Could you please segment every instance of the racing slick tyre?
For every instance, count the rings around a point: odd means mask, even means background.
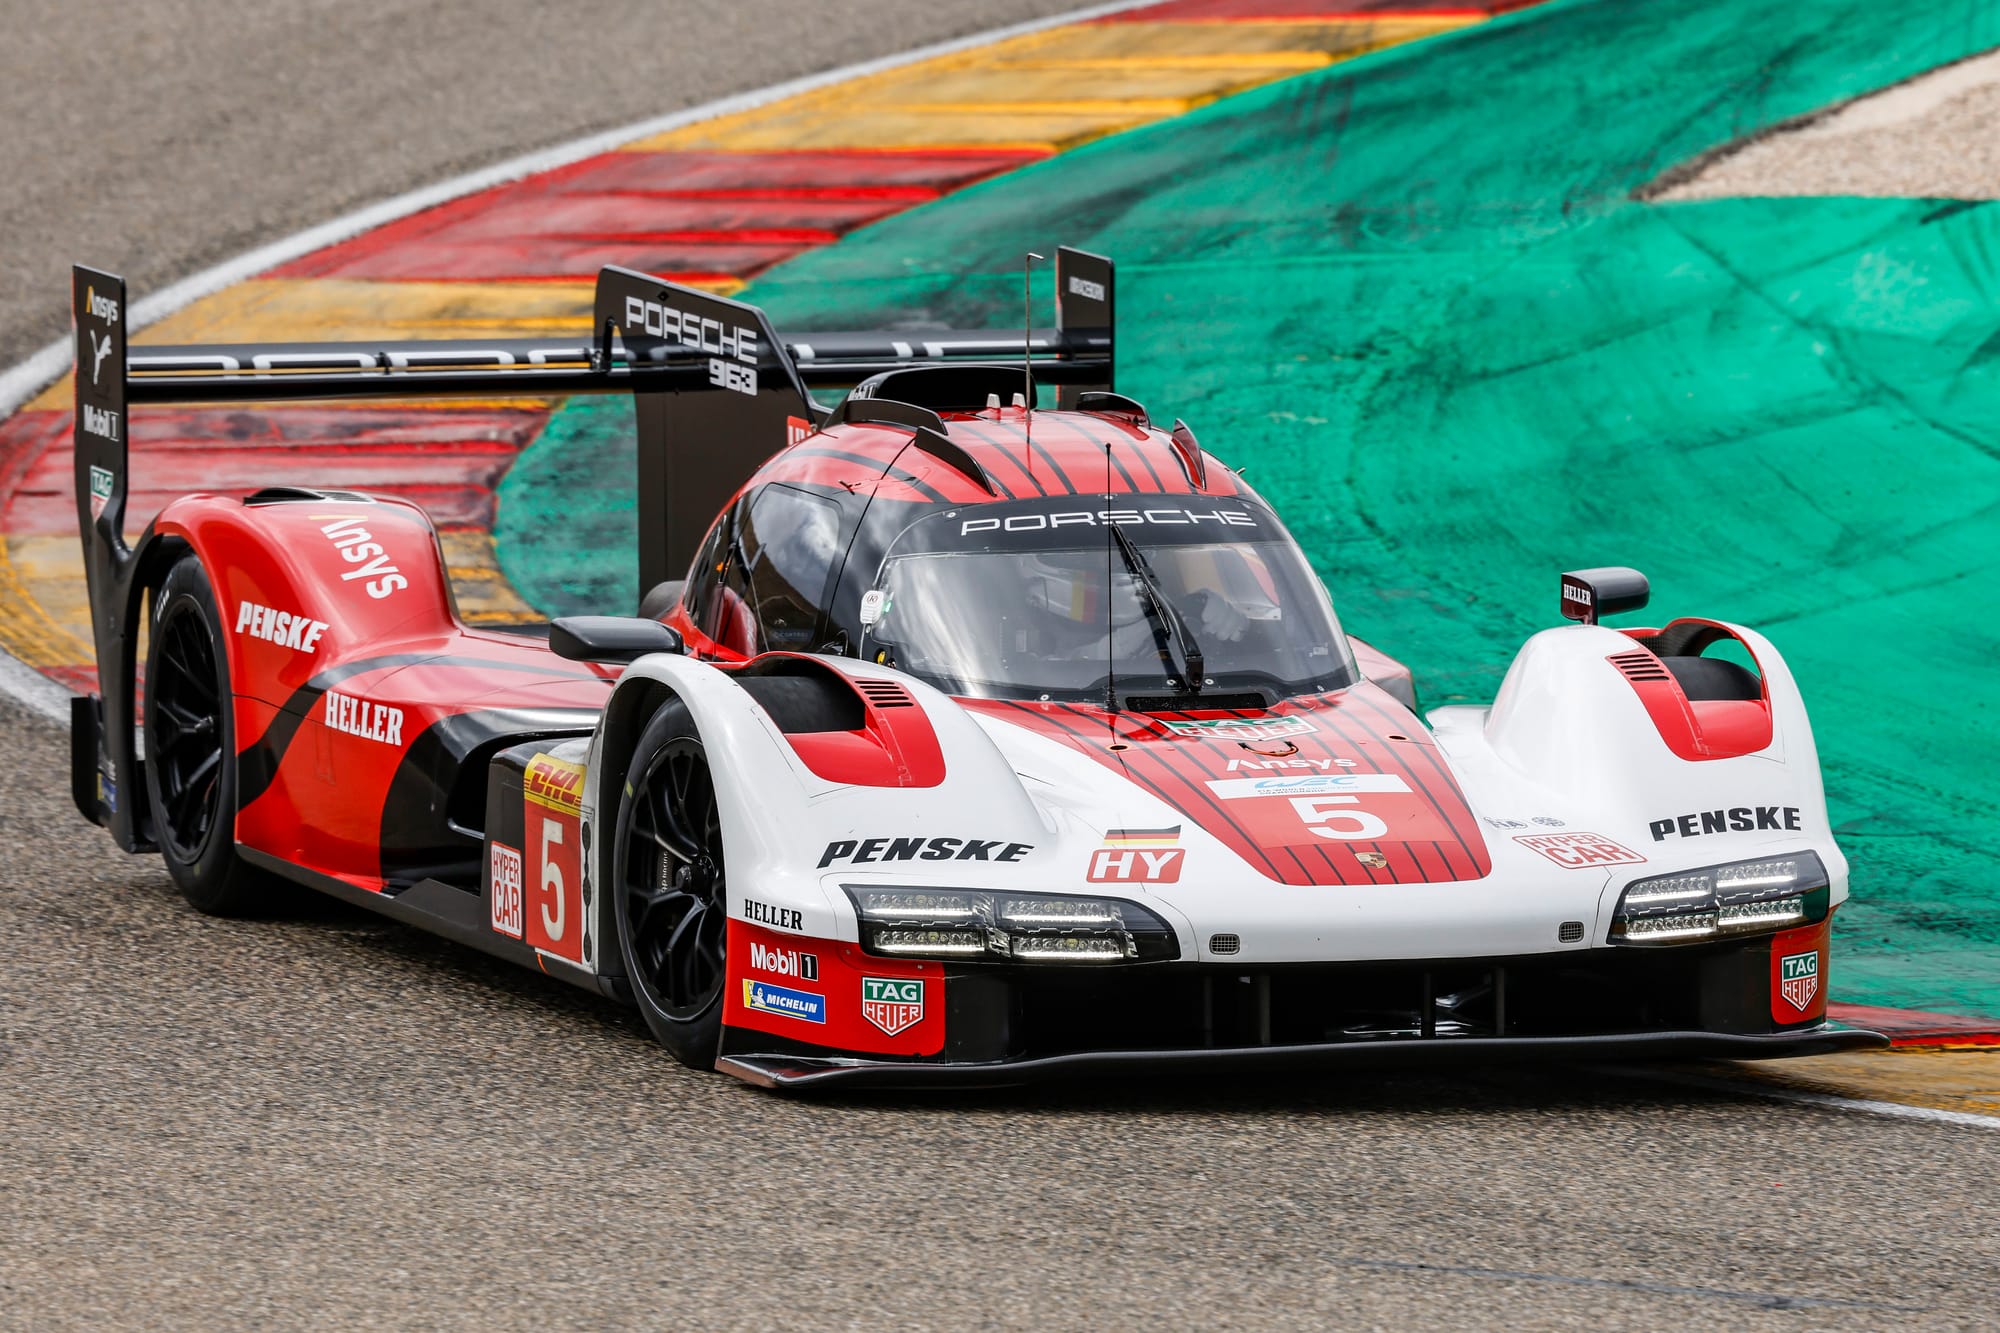
[[[724,849],[714,786],[706,753],[685,704],[675,699],[656,712],[641,735],[627,773],[617,819],[614,861],[615,913],[622,957],[637,1003],[651,1032],[683,1065],[706,1070],[714,1068],[721,1030],[727,909]]]
[[[208,915],[239,916],[270,908],[271,879],[241,861],[233,839],[237,788],[236,755],[229,674],[220,619],[210,581],[197,556],[189,555],[172,566],[156,593],[147,656],[144,716],[145,778],[155,837],[170,876],[191,906]]]

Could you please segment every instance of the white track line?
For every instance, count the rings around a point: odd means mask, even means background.
[[[1850,1098],[1836,1095],[1782,1087],[1753,1079],[1741,1081],[1669,1070],[1630,1066],[1606,1067],[1603,1072],[1709,1090],[1743,1094],[1825,1108],[1937,1123],[1944,1123],[2000,1131],[2000,1117],[1875,1100]]]
[[[291,260],[455,198],[611,151],[626,143],[703,121],[733,114],[833,84],[1037,32],[1146,5],[1157,0],[1116,0],[999,28],[811,75],[590,135],[530,153],[368,206],[206,269],[129,305],[127,328],[133,333],[201,298]],[[0,375],[0,420],[5,418],[62,375],[71,365],[71,340],[59,338]],[[0,649],[0,691],[41,715],[67,726],[70,691]]]

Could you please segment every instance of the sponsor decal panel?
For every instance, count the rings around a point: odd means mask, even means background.
[[[1205,524],[1223,528],[1257,528],[1258,520],[1247,511],[1164,507],[1148,509],[1108,509],[1025,513],[1006,516],[966,519],[961,521],[960,536],[999,532],[1012,533],[1041,531],[1070,527],[1078,528],[1139,526],[1200,527]]]
[[[1410,789],[1402,778],[1393,774],[1367,773],[1324,773],[1319,775],[1223,779],[1210,779],[1206,785],[1217,796],[1226,800],[1273,796],[1290,797],[1335,794],[1388,793],[1409,793]]]
[[[237,634],[269,642],[288,649],[309,654],[316,653],[319,641],[329,627],[327,623],[302,614],[280,610],[247,601],[240,602],[234,630]]]
[[[800,443],[815,432],[811,423],[805,419],[789,415],[786,419],[787,446]]]
[[[826,1001],[823,995],[747,978],[743,980],[744,1007],[753,1011],[778,1015],[816,1024],[824,1024],[826,1020]]]
[[[865,954],[853,943],[781,933],[732,916],[724,954],[731,974],[723,992],[724,1053],[757,1051],[761,1032],[841,1052],[869,1055],[926,1056],[941,1052],[947,1028],[944,967],[936,962],[882,958]]]
[[[837,864],[863,864],[920,861],[978,861],[1017,862],[1034,849],[1034,845],[992,839],[908,836],[840,840],[827,843],[818,864],[821,869]]]
[[[489,844],[490,918],[493,931],[519,939],[523,936],[523,901],[524,859],[521,851],[496,841]]]
[[[1245,835],[1264,848],[1362,842],[1448,842],[1457,839],[1437,807],[1396,774],[1339,772],[1309,775],[1214,779],[1205,783],[1212,793],[1230,804],[1228,815]]]
[[[362,698],[328,690],[323,710],[323,722],[329,729],[396,747],[403,745],[404,710],[393,706],[372,703]]]
[[[1568,868],[1586,868],[1611,865],[1644,863],[1646,858],[1607,838],[1592,833],[1574,832],[1569,833],[1516,836],[1514,840],[1559,865]]]
[[[786,931],[797,932],[802,931],[802,913],[799,909],[783,908],[753,900],[746,899],[744,903],[743,920]]]
[[[1314,733],[1317,729],[1307,720],[1295,717],[1232,718],[1160,720],[1173,735],[1199,739],[1242,741],[1276,739]]]
[[[1178,883],[1186,850],[1179,846],[1180,825],[1159,829],[1114,829],[1107,832],[1102,846],[1092,853],[1087,879],[1094,883],[1116,882]]]
[[[338,516],[320,526],[319,530],[338,550],[343,561],[355,567],[339,572],[343,582],[365,581],[363,585],[369,597],[380,600],[409,585],[409,580],[399,569],[385,547],[364,524],[360,516]]]
[[[1780,993],[1783,999],[1802,1014],[1808,1011],[1818,991],[1819,975],[1819,955],[1817,950],[1780,956]]]
[[[90,508],[93,519],[101,517],[111,498],[115,487],[115,476],[110,470],[94,464],[89,468],[90,500]]]
[[[897,1035],[921,1020],[924,1013],[924,981],[919,978],[895,978],[863,977],[862,982],[862,1013],[866,1020],[890,1036]]]
[[[119,433],[121,413],[84,404],[81,409],[84,430],[88,433],[114,442],[121,438]]]
[[[571,962],[583,964],[582,869],[580,820],[585,766],[545,753],[532,756],[523,772],[524,888],[524,941],[533,947]]]
[[[798,949],[770,946],[754,941],[750,946],[749,965],[751,970],[815,982],[819,977],[819,960],[816,954]]]
[[[1225,772],[1330,772],[1337,768],[1352,768],[1357,766],[1356,760],[1346,758],[1314,757],[1310,758],[1277,758],[1253,760],[1231,759],[1225,764]]]
[[[1822,1018],[1826,1012],[1829,923],[1823,922],[1779,933],[1772,938],[1770,946],[1770,1001],[1772,1021],[1781,1024],[1794,1024]]]
[[[1671,837],[1688,838],[1728,832],[1797,831],[1801,830],[1801,812],[1799,807],[1769,805],[1701,811],[1652,821],[1648,825],[1653,840],[1659,842]]]

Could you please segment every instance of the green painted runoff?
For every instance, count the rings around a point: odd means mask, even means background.
[[[1787,655],[1812,708],[1836,829],[1854,864],[1854,898],[1837,925],[1836,999],[2000,1016],[2000,798],[1994,774],[2000,477],[2000,206],[1922,200],[1754,199],[1656,206],[1637,196],[1660,172],[1743,135],[2000,44],[2000,6],[1972,0],[1909,7],[1836,0],[1798,7],[1728,0],[1664,4],[1564,1],[1282,82],[1072,152],[903,214],[772,270],[746,294],[785,328],[1008,324],[1018,317],[1021,254],[1068,242],[1119,261],[1120,387],[1164,419],[1179,415],[1285,513],[1354,632],[1413,665],[1426,703],[1489,699],[1520,639],[1553,622],[1558,569],[1632,563],[1654,580],[1652,622],[1677,614],[1710,614],[1762,628]],[[567,407],[503,482],[497,534],[504,573],[549,612],[634,601],[627,407],[579,400]]]

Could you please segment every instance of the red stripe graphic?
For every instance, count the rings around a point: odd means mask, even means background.
[[[1417,720],[1374,686],[1364,683],[1337,694],[1284,701],[1268,711],[1114,715],[1092,705],[969,700],[965,706],[1058,740],[1139,784],[1211,833],[1267,877],[1289,884],[1409,884],[1477,879],[1491,872],[1490,855],[1457,783]],[[1237,721],[1293,729],[1270,745],[1185,725],[1192,735],[1175,734],[1174,725]],[[1293,780],[1271,794],[1245,794],[1249,782],[1261,779]],[[1343,776],[1359,779],[1359,795],[1313,779]],[[1399,781],[1405,791],[1368,791],[1368,777]],[[1350,836],[1379,825],[1387,829],[1373,840]],[[1218,782],[1244,782],[1225,796],[1209,785]],[[1273,744],[1297,747],[1274,760]],[[1125,749],[1110,749],[1113,733]]]

